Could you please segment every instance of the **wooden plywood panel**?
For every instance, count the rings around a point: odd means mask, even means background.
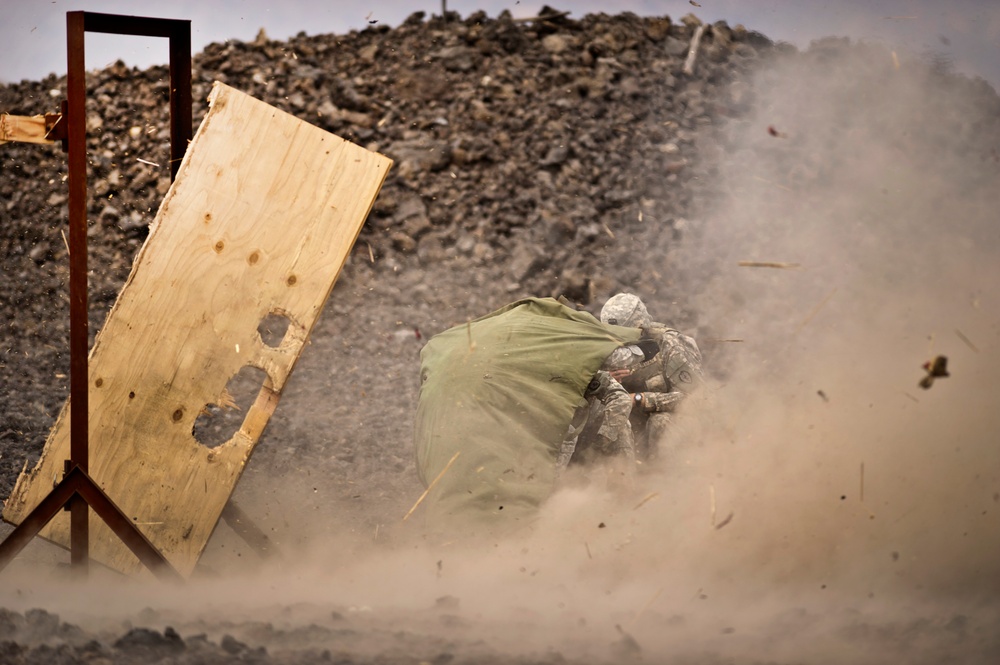
[[[42,144],[54,143],[48,138],[51,128],[44,115],[29,116],[20,116],[0,113],[0,144],[15,141]]]
[[[391,165],[389,159],[348,142],[217,82],[210,96],[210,109],[186,154],[176,180],[164,200],[127,281],[96,340],[90,356],[90,475],[183,575],[192,571],[268,420],[309,333],[317,319]],[[239,430],[229,441],[212,449],[198,442],[191,431],[205,406],[226,402],[226,383],[246,366],[262,369],[267,377]],[[66,402],[37,465],[20,476],[2,516],[17,525],[62,476],[63,461],[69,457],[70,411]],[[93,513],[91,517],[91,557],[128,574],[142,569],[134,556]],[[288,329],[281,342],[270,347],[257,331],[261,321],[274,314],[287,318]],[[66,547],[69,543],[68,512],[52,521],[41,535]]]

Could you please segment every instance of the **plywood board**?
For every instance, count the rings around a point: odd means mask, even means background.
[[[90,356],[90,476],[183,575],[192,572],[278,400],[287,379],[353,245],[391,165],[390,159],[349,142],[217,82],[210,96],[210,108],[157,215],[127,281],[96,340]],[[227,382],[247,365],[265,371],[267,378],[238,432],[217,448],[205,446],[192,435],[195,421],[206,406],[225,403]],[[62,476],[64,460],[69,457],[70,410],[66,402],[36,467],[21,474],[2,516],[17,525]],[[142,569],[138,560],[93,513],[91,517],[91,558],[128,574]],[[288,329],[280,343],[262,339],[257,326],[273,314],[287,319]],[[69,547],[69,513],[62,513],[41,533],[45,538]]]
[[[46,117],[42,115],[30,116],[22,116],[0,113],[0,144],[15,141],[42,144],[54,143],[48,137],[51,127],[47,126]]]

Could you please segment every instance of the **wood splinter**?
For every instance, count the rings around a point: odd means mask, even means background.
[[[58,114],[27,116],[22,116],[5,113],[0,113],[0,144],[12,141],[40,144],[50,144],[55,142],[50,136],[53,129],[62,117]]]
[[[801,264],[797,263],[776,262],[766,261],[739,261],[737,266],[744,267],[769,268],[784,269],[797,269],[801,267]]]
[[[700,44],[701,39],[705,30],[705,25],[699,25],[696,29],[692,38],[691,45],[683,68],[683,72],[688,75],[693,75],[695,64]]]

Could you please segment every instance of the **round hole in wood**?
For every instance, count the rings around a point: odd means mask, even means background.
[[[258,326],[257,330],[263,343],[267,346],[273,348],[277,348],[283,340],[289,328],[290,320],[285,316],[277,312],[272,312],[262,319]]]

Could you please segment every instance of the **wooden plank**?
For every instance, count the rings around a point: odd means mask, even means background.
[[[0,144],[14,141],[41,144],[49,144],[55,142],[47,138],[51,128],[47,126],[45,115],[23,116],[1,113],[0,118]]]
[[[277,402],[289,375],[349,253],[392,163],[388,160],[217,82],[210,96],[210,109],[188,150],[176,180],[164,200],[127,281],[96,340],[90,356],[90,474],[183,576],[192,572]],[[224,404],[227,382],[247,365],[263,370],[268,375],[238,432],[216,449],[200,444],[191,432],[205,405]],[[66,402],[36,467],[21,474],[2,516],[16,525],[51,489],[69,455],[69,408]],[[141,564],[96,517],[91,518],[91,557],[126,574],[141,571]],[[277,346],[268,346],[257,331],[262,320],[275,314],[288,318],[288,331]],[[70,541],[67,514],[55,518],[41,535],[66,547]]]

